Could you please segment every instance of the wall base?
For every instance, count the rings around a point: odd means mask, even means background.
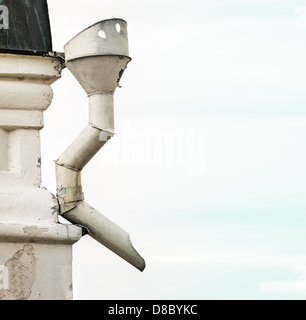
[[[34,226],[6,225],[0,224],[0,300],[70,300],[73,298],[72,277],[72,244],[76,242],[82,236],[82,232],[81,228],[71,225],[65,225],[57,224],[50,226],[40,226],[39,228]],[[14,243],[6,241],[8,241],[13,237],[19,241]],[[7,230],[7,232],[1,234],[1,230]]]

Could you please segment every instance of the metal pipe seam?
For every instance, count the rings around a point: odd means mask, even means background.
[[[100,149],[104,146],[105,142],[99,140],[100,135],[103,130],[100,129],[89,124],[81,133],[72,143],[60,157],[56,162],[59,165],[77,171],[81,171]]]
[[[63,214],[76,206],[80,201],[84,200],[84,195],[82,191],[81,178],[81,172],[84,167],[105,144],[108,141],[99,141],[100,135],[104,130],[96,128],[89,124],[56,162],[57,194],[60,206],[60,214]]]

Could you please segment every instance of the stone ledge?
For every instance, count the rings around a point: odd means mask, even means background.
[[[61,77],[62,65],[60,59],[51,57],[45,57],[14,54],[0,53],[1,64],[0,65],[0,72],[1,76],[11,77],[15,79],[22,77],[24,79],[29,79],[33,80],[36,79],[40,81],[42,80],[47,83],[51,84],[59,78]]]
[[[25,243],[48,244],[63,244],[72,245],[78,241],[82,236],[82,229],[78,226],[67,224],[59,224],[61,223],[50,225],[30,225],[10,224],[6,224],[0,223],[0,243]]]
[[[20,80],[16,79],[7,79],[0,73],[0,89],[1,93],[0,100],[0,109],[32,110],[36,110],[45,111],[51,104],[53,96],[53,91],[51,87],[47,84],[43,83],[41,79],[41,83],[37,82],[33,82]]]

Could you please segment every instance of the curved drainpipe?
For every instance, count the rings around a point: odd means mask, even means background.
[[[127,34],[126,21],[119,19],[112,19],[99,22],[85,30],[70,41],[65,47],[66,65],[78,80],[89,96],[89,121],[88,125],[60,157],[56,161],[57,195],[60,206],[60,214],[71,223],[84,226],[92,237],[128,262],[141,271],[145,270],[145,262],[132,245],[129,234],[120,227],[84,201],[84,195],[82,190],[81,177],[82,170],[98,151],[104,146],[106,142],[114,136],[114,105],[113,96],[124,70],[131,59],[128,57]]]

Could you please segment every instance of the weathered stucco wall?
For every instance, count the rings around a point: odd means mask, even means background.
[[[2,277],[0,276],[0,300],[65,300],[72,299],[73,295],[71,262],[72,248],[70,245],[58,245],[25,243],[18,243],[14,244],[8,243],[1,243],[0,261],[5,267]],[[6,282],[1,284],[1,279]]]
[[[72,299],[72,245],[81,238],[82,233],[79,227],[71,225],[65,225],[58,223],[58,203],[56,198],[41,185],[41,164],[40,131],[43,127],[43,111],[50,106],[53,95],[51,84],[61,77],[61,62],[55,58],[6,54],[0,54],[0,153],[0,300],[51,299]]]

